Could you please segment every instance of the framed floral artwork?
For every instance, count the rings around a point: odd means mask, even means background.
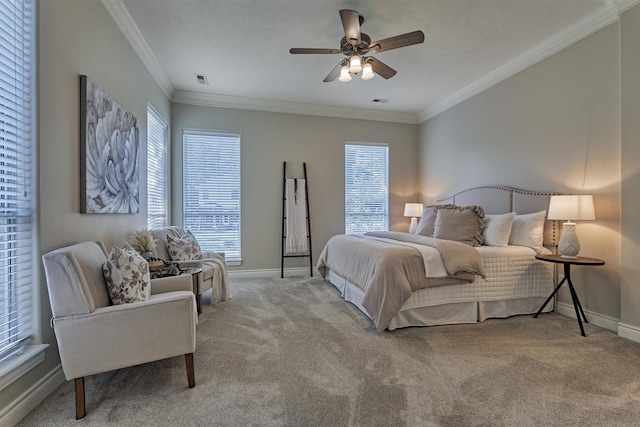
[[[135,116],[128,112],[109,95],[86,76],[80,75],[80,91],[81,95],[80,112],[81,178],[81,213],[132,214],[139,212],[139,162],[138,158],[139,144],[137,121]]]

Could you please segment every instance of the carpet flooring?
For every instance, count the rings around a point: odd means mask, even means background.
[[[196,387],[188,390],[184,357],[177,357],[86,378],[86,418],[75,422],[73,382],[65,382],[18,425],[32,426],[442,426],[640,426],[640,344],[621,338],[609,331],[586,324],[587,338],[580,336],[577,321],[555,313],[490,320],[476,324],[413,328],[377,332],[368,318],[354,306],[342,300],[336,289],[318,278],[231,279],[232,300],[211,306],[206,304],[199,319],[195,357]]]

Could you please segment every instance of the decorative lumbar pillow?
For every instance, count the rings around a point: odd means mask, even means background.
[[[135,250],[126,242],[122,248],[114,246],[110,253],[108,258],[103,267],[103,273],[108,290],[110,298],[113,304],[122,304],[148,300],[150,297],[150,276],[148,262]]]
[[[498,215],[485,215],[484,220],[485,224],[485,228],[483,231],[483,244],[489,246],[494,246],[503,247],[508,245],[512,227],[513,221],[516,215],[515,212]]]
[[[173,261],[181,261],[202,260],[202,252],[197,240],[191,231],[187,231],[184,236],[179,238],[168,235],[167,238],[167,250],[170,256]]]
[[[432,237],[447,240],[453,240],[468,244],[472,246],[478,246],[482,244],[482,234],[484,227],[484,212],[482,208],[474,205],[474,206],[459,207],[443,209],[438,209],[434,226],[434,233]]]
[[[516,215],[513,220],[511,234],[509,240],[509,245],[514,245],[530,247],[540,253],[543,245],[544,231],[544,225],[546,214],[546,210],[530,214]]]
[[[431,205],[424,208],[423,212],[415,231],[415,234],[419,234],[428,237],[433,237],[435,223],[438,209],[451,209],[457,206],[450,204],[445,205]]]

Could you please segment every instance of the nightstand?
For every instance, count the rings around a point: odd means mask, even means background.
[[[569,258],[564,258],[559,255],[549,255],[539,254],[535,256],[535,258],[543,261],[563,264],[564,268],[564,277],[556,287],[553,292],[544,303],[533,317],[536,319],[543,309],[554,296],[565,282],[567,282],[569,287],[574,307],[579,324],[582,336],[586,336],[583,328],[582,319],[586,323],[588,323],[585,315],[571,280],[570,271],[570,265],[599,266],[606,264],[603,260],[579,256],[575,259]]]

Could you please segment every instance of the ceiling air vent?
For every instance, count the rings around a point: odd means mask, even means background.
[[[196,79],[199,84],[208,85],[208,81],[206,75],[202,74],[195,74]]]

